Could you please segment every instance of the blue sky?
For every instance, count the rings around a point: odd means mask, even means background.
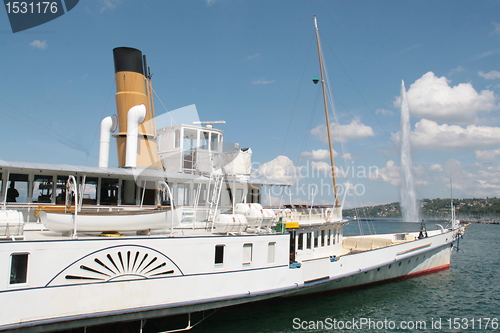
[[[363,197],[347,196],[346,207],[399,201],[400,165],[398,146],[399,116],[398,98],[401,80],[405,81],[411,112],[414,173],[419,198],[450,197],[450,175],[455,197],[500,196],[500,120],[498,95],[500,91],[500,1],[238,1],[234,0],[186,1],[89,0],[80,2],[73,10],[55,20],[23,32],[11,33],[6,11],[0,12],[0,159],[82,165],[97,165],[99,125],[102,118],[115,113],[115,93],[112,49],[119,46],[137,47],[146,55],[153,74],[153,87],[159,98],[155,101],[157,114],[196,103],[201,120],[225,120],[225,140],[252,148],[255,174],[298,183],[291,195],[295,203],[310,203],[315,184],[319,186],[314,203],[332,202],[327,190],[330,180],[324,174],[327,144],[323,129],[325,124],[319,85],[313,85],[311,78],[319,75],[314,36],[313,15],[317,16],[338,122],[334,129],[342,134],[346,151],[335,138],[336,164],[354,178],[339,177],[339,185],[349,180]],[[279,202],[278,195],[270,201]]]

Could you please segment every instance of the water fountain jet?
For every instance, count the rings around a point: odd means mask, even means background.
[[[419,204],[416,195],[414,179],[412,169],[412,163],[410,141],[410,135],[411,131],[409,107],[405,88],[404,81],[402,81],[400,99],[401,97],[400,134],[400,138],[401,146],[400,150],[401,154],[401,186],[400,193],[401,199],[400,203],[404,222],[420,222],[420,214]]]

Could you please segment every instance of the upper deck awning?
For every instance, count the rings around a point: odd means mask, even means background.
[[[101,167],[83,166],[64,164],[36,163],[30,162],[10,161],[0,160],[0,171],[7,170],[13,173],[29,173],[33,172],[66,175],[82,175],[108,177],[131,177],[164,180],[165,178],[168,180],[185,180],[206,179],[203,176],[183,173],[168,172],[160,169],[145,169],[137,168],[131,169],[127,168],[109,167],[105,168]]]

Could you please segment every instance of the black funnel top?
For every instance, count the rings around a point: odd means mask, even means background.
[[[125,71],[136,72],[144,75],[143,63],[142,52],[136,49],[127,47],[118,47],[113,50],[115,69],[115,73],[118,72]]]

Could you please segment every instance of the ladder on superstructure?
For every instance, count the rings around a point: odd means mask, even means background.
[[[224,174],[214,174],[216,175],[211,175],[210,180],[211,184],[213,180],[213,185],[212,192],[210,197],[207,221],[211,224],[212,231],[214,226],[213,224],[217,211],[221,196],[222,186],[224,182]]]

